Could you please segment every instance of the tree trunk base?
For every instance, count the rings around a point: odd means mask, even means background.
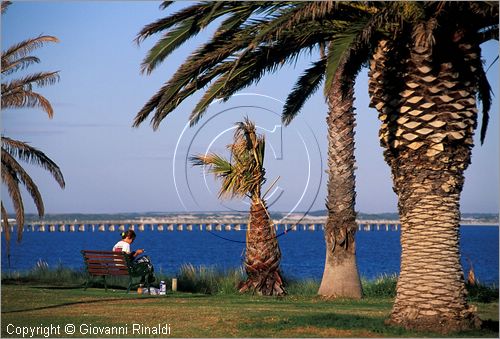
[[[327,253],[327,261],[320,287],[317,294],[328,298],[339,298],[362,299],[362,289],[357,268],[355,255],[353,254],[344,258],[344,260],[340,263],[330,261]]]
[[[283,285],[283,282],[279,271],[275,271],[271,272],[259,272],[248,277],[248,278],[245,282],[241,282],[238,287],[239,292],[242,293],[250,291],[259,295],[270,296],[281,296],[286,295],[286,291]]]
[[[413,312],[409,310],[405,312],[407,314],[395,313],[391,314],[390,318],[385,321],[387,325],[403,327],[408,330],[425,331],[435,332],[444,334],[482,328],[481,327],[482,322],[476,314],[474,306],[469,306],[469,308],[461,314],[455,317],[443,315],[445,314],[430,316],[418,315],[417,309]]]

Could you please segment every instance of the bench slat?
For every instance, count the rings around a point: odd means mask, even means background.
[[[128,269],[127,271],[123,270],[112,270],[104,269],[92,268],[88,270],[90,272],[88,273],[98,274],[96,273],[103,274],[112,274],[110,275],[119,274],[123,274],[128,275]]]
[[[119,265],[127,264],[127,261],[122,258],[120,259],[116,258],[118,259],[102,260],[89,259],[85,261],[89,264],[105,264],[103,265],[110,264],[121,264]]]
[[[124,254],[122,253],[114,253],[116,254],[104,255],[89,255],[87,254],[83,256],[86,258],[104,258],[102,259],[110,258],[108,259],[115,258],[123,258],[124,256]]]

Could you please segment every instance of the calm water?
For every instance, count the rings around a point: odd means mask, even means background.
[[[241,231],[219,232],[195,231],[187,232],[150,231],[138,232],[138,237],[131,248],[144,248],[153,261],[156,270],[172,274],[176,272],[182,264],[189,263],[194,265],[215,266],[225,270],[242,265],[244,246],[245,232]],[[99,249],[110,250],[119,239],[119,232],[25,232],[22,243],[18,244],[13,240],[11,247],[11,266],[13,270],[24,270],[32,268],[39,259],[46,261],[51,267],[61,264],[66,267],[83,268],[80,249]],[[321,279],[323,270],[325,251],[323,232],[297,231],[286,233],[278,238],[282,252],[282,269],[285,275],[298,278],[306,278]],[[399,231],[387,231],[360,231],[356,233],[358,264],[361,276],[372,279],[382,274],[399,273],[400,256]],[[473,262],[476,276],[481,282],[498,285],[499,249],[499,228],[494,226],[461,227],[461,243],[462,263],[466,273],[469,267],[466,256]],[[5,243],[2,236],[2,271],[8,270],[5,252]]]

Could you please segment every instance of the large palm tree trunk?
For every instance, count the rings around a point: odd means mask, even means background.
[[[281,254],[276,236],[275,230],[270,221],[265,202],[260,199],[252,199],[250,214],[249,226],[247,232],[245,268],[247,276],[247,280],[239,288],[240,292],[244,292],[249,289],[258,294],[267,296],[276,295],[286,295],[280,271],[280,262]]]
[[[355,233],[357,229],[355,207],[355,188],[354,127],[353,86],[350,86],[343,94],[340,79],[335,79],[330,94],[327,99],[329,107],[329,114],[327,118],[329,147],[328,152],[328,178],[326,207],[328,211],[328,216],[325,228],[326,255],[324,272],[318,294],[329,297],[343,297],[359,299],[363,295],[356,262],[355,241]],[[342,68],[336,73],[341,74]]]
[[[401,271],[397,286],[397,294],[389,322],[412,329],[438,331],[444,333],[479,327],[480,321],[475,314],[475,308],[467,304],[465,287],[459,252],[459,224],[460,218],[459,201],[464,179],[463,173],[469,164],[473,133],[476,126],[475,88],[473,83],[457,71],[449,60],[434,60],[429,45],[413,43],[406,58],[391,51],[391,47],[384,42],[380,46],[371,64],[369,89],[373,106],[379,110],[379,117],[382,122],[380,133],[385,159],[391,168],[395,192],[400,200],[398,204],[402,230],[401,237]],[[470,60],[479,58],[478,50],[472,50],[471,45],[457,44],[457,51],[449,50],[451,54],[461,53]],[[387,55],[392,55],[395,59],[389,60]]]

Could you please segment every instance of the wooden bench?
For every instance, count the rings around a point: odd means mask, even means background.
[[[147,273],[133,267],[131,257],[123,252],[122,252],[87,250],[81,250],[88,276],[84,289],[86,290],[93,277],[100,276],[103,278],[106,292],[107,290],[106,276],[128,276],[129,278],[127,293],[129,293],[132,286],[133,285],[132,280],[133,277],[141,277]],[[145,287],[149,289],[150,285],[147,278],[145,282]]]

